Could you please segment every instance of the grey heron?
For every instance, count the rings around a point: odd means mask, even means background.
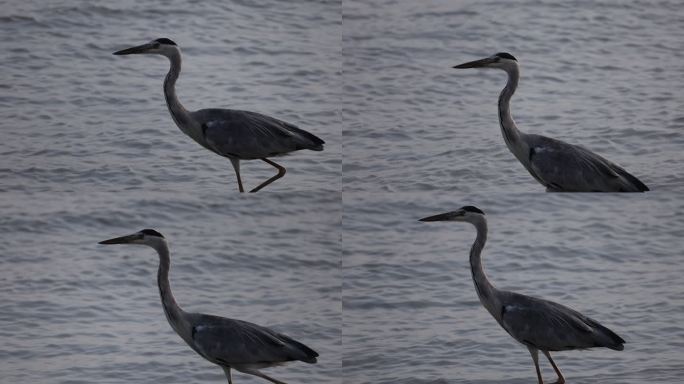
[[[194,112],[186,110],[180,102],[176,94],[175,85],[181,70],[181,52],[176,43],[167,38],[160,38],[145,44],[121,50],[112,54],[116,55],[145,54],[163,55],[170,60],[170,69],[165,79],[163,87],[166,103],[172,118],[181,131],[205,148],[230,160],[237,177],[239,191],[244,192],[240,172],[240,160],[250,160],[259,159],[276,168],[278,173],[249,192],[256,192],[285,175],[286,169],[268,158],[285,155],[291,152],[304,149],[322,152],[324,141],[314,135],[291,124],[265,115],[249,111],[226,109],[202,109]]]
[[[562,384],[566,381],[549,352],[600,347],[604,347],[616,350],[623,350],[625,341],[612,331],[594,320],[570,308],[554,302],[513,292],[498,289],[489,281],[482,266],[481,253],[487,239],[487,223],[484,212],[474,206],[465,206],[457,210],[420,219],[425,222],[444,221],[468,222],[476,227],[477,235],[470,252],[470,263],[472,276],[478,297],[482,305],[513,338],[528,348],[534,363],[539,384],[544,384],[538,362],[538,352],[542,351],[549,361],[558,377],[557,383]]]
[[[196,352],[209,361],[222,367],[229,383],[232,383],[231,369],[263,378],[273,383],[285,384],[262,373],[260,369],[283,364],[292,361],[300,361],[316,364],[318,353],[296,340],[267,328],[249,322],[205,314],[186,312],[177,303],[171,291],[169,280],[170,254],[166,239],[158,232],[151,229],[145,229],[133,234],[102,241],[98,244],[137,244],[149,246],[156,250],[159,256],[158,283],[162,306],[167,319],[174,331]]]
[[[499,118],[502,134],[507,147],[537,181],[547,188],[548,192],[641,192],[650,190],[645,184],[619,166],[580,146],[569,144],[559,140],[539,135],[523,133],[518,129],[510,111],[510,100],[517,87],[519,79],[519,66],[515,57],[508,53],[498,53],[486,58],[458,65],[453,68],[494,68],[504,70],[508,75],[508,80],[498,99]]]

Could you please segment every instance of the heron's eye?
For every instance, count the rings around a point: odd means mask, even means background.
[[[160,45],[159,43],[155,43],[153,46],[153,48],[157,49],[158,47],[159,49]]]

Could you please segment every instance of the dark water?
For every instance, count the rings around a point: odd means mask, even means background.
[[[504,332],[477,301],[466,260],[475,229],[464,223],[419,223],[416,219],[471,204],[486,210],[491,233],[484,255],[485,268],[496,286],[561,302],[594,317],[628,340],[624,351],[596,350],[554,354],[569,383],[676,383],[683,375],[684,341],[682,159],[684,116],[682,109],[682,23],[680,2],[499,1],[132,1],[5,1],[0,12],[0,129],[0,383],[225,383],[221,370],[195,354],[174,333],[164,318],[156,285],[157,255],[145,247],[96,245],[98,241],[153,227],[169,238],[172,255],[171,283],[178,302],[187,310],[243,319],[275,328],[309,345],[321,354],[318,365],[295,363],[265,371],[289,383],[535,383],[530,355]],[[111,52],[161,37],[171,38],[183,48],[183,70],[176,89],[187,109],[224,107],[261,112],[298,125],[326,140],[324,152],[301,151],[279,159],[288,174],[256,195],[239,195],[230,162],[201,148],[172,125],[161,91],[168,64],[163,57],[116,57]],[[628,169],[654,190],[642,195],[545,194],[503,144],[496,115],[496,98],[505,81],[504,72],[450,69],[454,65],[501,51],[512,52],[521,63],[522,78],[511,108],[521,130],[584,145]],[[275,174],[271,166],[254,161],[242,163],[243,180],[249,189]],[[262,379],[235,373],[235,383],[264,383]],[[553,374],[544,360],[545,376]]]

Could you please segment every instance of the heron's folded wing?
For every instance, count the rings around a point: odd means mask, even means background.
[[[523,303],[504,305],[502,311],[502,325],[507,332],[517,340],[522,343],[530,345],[540,349],[549,351],[588,348],[596,346],[593,335],[594,331],[587,318],[572,309],[540,299]]]
[[[213,110],[209,112],[204,110],[196,112],[202,122],[202,131],[207,144],[216,152],[225,156],[232,156],[244,159],[254,159],[281,155],[300,149],[309,149],[318,150],[322,149],[323,141],[311,134],[283,121],[267,116],[249,111],[229,110]]]
[[[574,190],[599,191],[605,188],[604,183],[617,182],[621,173],[628,173],[618,166],[598,155],[584,148],[559,141],[546,138],[544,140],[536,143],[530,147],[529,160],[533,175],[549,188],[570,191]]]
[[[289,338],[264,327],[244,321],[221,318],[215,321],[209,321],[204,324],[194,326],[192,330],[192,338],[199,352],[208,358],[229,364],[274,363],[296,360],[303,360],[307,357]]]

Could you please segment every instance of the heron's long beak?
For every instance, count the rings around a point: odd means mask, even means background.
[[[484,67],[495,62],[495,59],[491,58],[486,58],[482,59],[469,62],[454,66],[453,68],[463,69],[466,68],[473,68]]]
[[[139,54],[147,52],[148,50],[152,48],[152,44],[150,43],[146,43],[148,44],[145,44],[121,50],[113,53],[115,55],[122,55]]]
[[[427,222],[440,221],[450,221],[459,216],[462,216],[462,212],[458,211],[451,211],[453,212],[449,212],[419,219],[419,221]]]
[[[136,234],[129,235],[106,240],[99,242],[99,244],[125,244],[130,243],[141,238],[140,234],[136,233]]]

